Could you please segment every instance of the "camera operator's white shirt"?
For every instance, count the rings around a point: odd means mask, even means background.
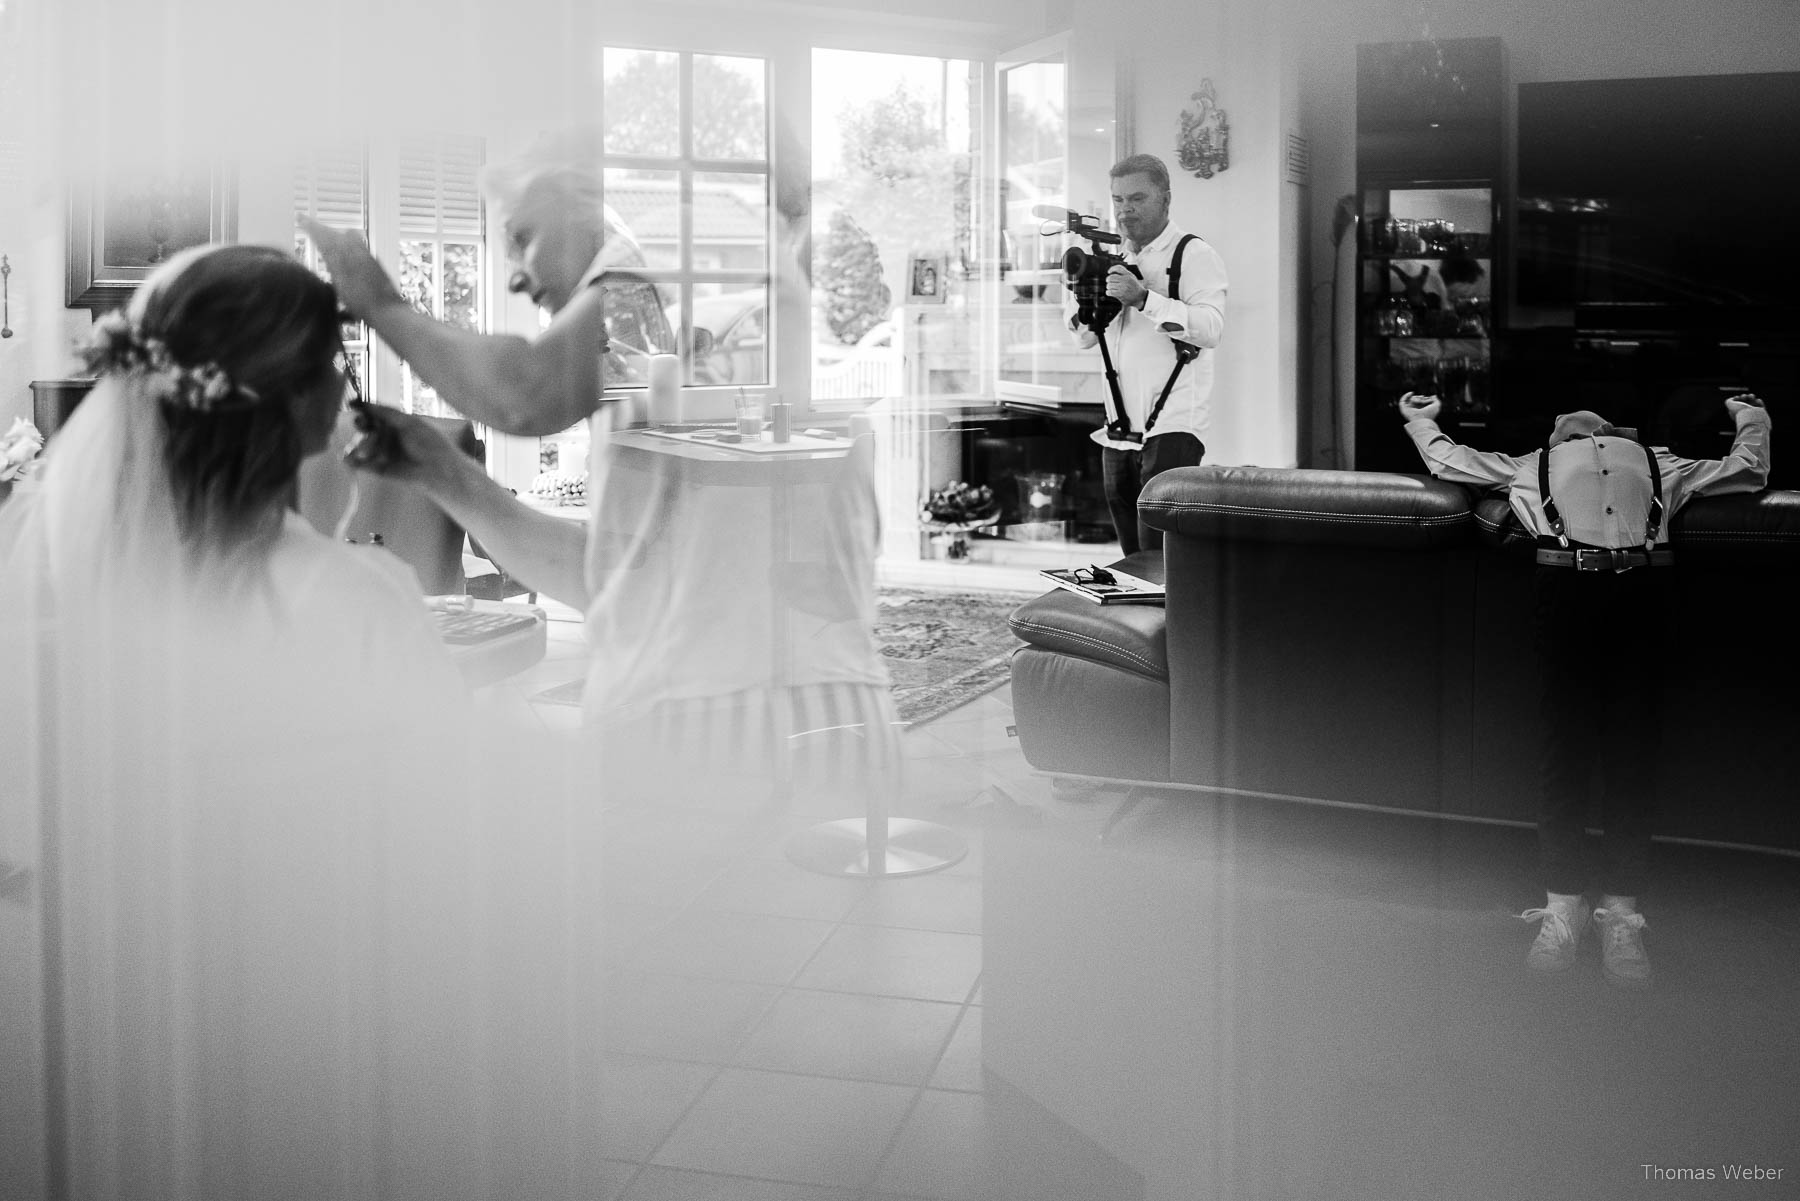
[[[1149,436],[1185,431],[1205,442],[1214,372],[1214,350],[1222,336],[1228,281],[1222,258],[1210,244],[1197,237],[1184,251],[1179,299],[1168,295],[1169,270],[1173,252],[1185,232],[1171,221],[1155,239],[1134,253],[1126,243],[1125,261],[1138,267],[1150,292],[1141,311],[1127,306],[1105,329],[1119,380],[1120,392],[1132,430],[1139,433],[1177,362],[1171,339],[1175,337],[1202,348],[1197,358],[1180,372]],[[1076,323],[1077,303],[1072,293],[1065,290],[1064,319],[1083,347],[1095,347],[1096,334]],[[1091,435],[1100,445],[1140,450],[1137,443],[1109,439],[1104,425]]]

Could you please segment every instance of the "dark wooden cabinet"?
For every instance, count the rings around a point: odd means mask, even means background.
[[[1356,468],[1416,473],[1423,467],[1398,418],[1395,402],[1406,391],[1437,394],[1445,401],[1442,423],[1455,435],[1479,441],[1494,416],[1499,275],[1504,268],[1502,196],[1502,58],[1498,38],[1362,45],[1358,48],[1356,390]]]

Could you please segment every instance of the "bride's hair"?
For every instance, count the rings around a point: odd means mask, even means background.
[[[147,279],[126,310],[101,317],[83,354],[91,371],[120,378],[131,390],[130,403],[156,406],[162,436],[162,450],[181,538],[192,551],[227,555],[276,535],[305,450],[308,429],[324,423],[316,398],[329,379],[341,342],[336,295],[331,286],[284,252],[263,246],[208,246],[183,252]]]

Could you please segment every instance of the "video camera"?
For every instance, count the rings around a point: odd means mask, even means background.
[[[1077,319],[1086,327],[1096,332],[1103,330],[1122,309],[1121,302],[1106,293],[1105,280],[1114,265],[1123,266],[1141,279],[1143,275],[1136,266],[1125,262],[1123,255],[1109,253],[1101,247],[1122,244],[1122,236],[1099,229],[1096,218],[1053,206],[1041,205],[1033,208],[1032,213],[1057,227],[1044,230],[1045,236],[1065,231],[1090,241],[1091,251],[1072,246],[1062,255],[1061,266],[1065,285],[1071,289],[1078,301]]]

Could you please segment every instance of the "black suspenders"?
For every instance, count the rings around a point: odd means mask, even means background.
[[[1641,444],[1647,460],[1652,490],[1652,497],[1645,536],[1644,550],[1654,551],[1656,536],[1660,530],[1664,509],[1659,467],[1653,449],[1647,444]],[[1548,464],[1551,446],[1547,443],[1540,455],[1538,477],[1542,508],[1560,548],[1566,549],[1570,546],[1564,523],[1550,492]]]
[[[1199,356],[1200,348],[1183,340],[1171,339],[1176,353],[1176,362],[1157,400],[1147,416],[1144,431],[1146,436],[1154,426],[1182,369]],[[1168,282],[1168,294],[1179,301],[1180,295],[1180,275],[1183,253],[1190,242],[1197,240],[1197,235],[1185,234],[1179,240],[1172,256]],[[1121,401],[1118,423],[1108,422],[1109,436],[1141,442],[1141,436],[1133,436]],[[1104,338],[1104,330],[1099,335]]]
[[[1171,339],[1176,353],[1176,362],[1158,398],[1147,417],[1145,427],[1145,435],[1151,431],[1165,404],[1180,373],[1186,365],[1199,356],[1200,348],[1183,340]],[[1180,295],[1180,271],[1183,254],[1187,245],[1197,239],[1197,235],[1186,234],[1178,242],[1172,258],[1169,274],[1169,295],[1179,301]]]

